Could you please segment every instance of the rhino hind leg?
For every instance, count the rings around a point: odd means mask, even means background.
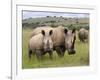
[[[81,42],[85,42],[84,41],[83,37],[82,39],[80,39]]]
[[[84,43],[85,41],[85,36],[83,35],[79,35],[79,40]]]
[[[31,58],[32,50],[29,49],[28,52],[28,56],[30,60]]]

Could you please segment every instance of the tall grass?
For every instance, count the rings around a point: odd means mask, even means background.
[[[68,55],[67,51],[66,51],[64,56],[63,58],[59,58],[55,50],[53,53],[53,60],[50,60],[49,55],[47,54],[43,56],[43,60],[39,61],[37,59],[35,55],[32,55],[32,56],[31,60],[29,60],[27,55],[28,53],[28,43],[30,32],[33,30],[29,29],[23,29],[22,34],[22,68],[25,69],[37,68],[41,68],[56,67],[66,67],[71,66],[69,67],[76,66],[88,66],[89,64],[89,47],[88,43],[83,43],[79,41],[78,37],[77,37],[75,45],[76,53],[77,54],[72,55]]]

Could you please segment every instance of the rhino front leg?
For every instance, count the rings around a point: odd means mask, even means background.
[[[61,51],[63,53],[61,53],[62,55],[63,57],[66,50],[65,47],[61,47]]]
[[[48,52],[49,54],[50,59],[53,59],[53,51]]]
[[[56,47],[56,51],[59,57],[63,57],[64,54],[61,48],[60,47]]]
[[[36,56],[38,60],[41,60],[42,58],[42,54],[41,50],[36,50]]]

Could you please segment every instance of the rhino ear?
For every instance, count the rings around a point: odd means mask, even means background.
[[[72,33],[75,33],[76,29],[74,29],[73,28]]]
[[[49,35],[52,35],[53,33],[52,29],[51,31],[50,29]]]
[[[66,29],[64,29],[64,33],[67,34],[68,30]]]
[[[43,30],[41,31],[42,35],[46,36],[45,35],[45,31]]]

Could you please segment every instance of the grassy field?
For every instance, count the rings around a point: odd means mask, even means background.
[[[22,36],[23,40],[22,38],[22,68],[24,69],[37,68],[41,68],[56,67],[66,67],[71,66],[69,67],[76,66],[88,66],[89,64],[89,57],[88,50],[89,52],[89,47],[88,43],[84,43],[80,42],[78,38],[77,39],[75,44],[76,54],[72,55],[68,55],[67,51],[66,51],[64,56],[63,58],[59,58],[56,52],[54,50],[53,56],[53,60],[51,60],[50,61],[49,56],[47,53],[44,57],[43,55],[43,60],[39,62],[36,57],[37,56],[33,55],[32,56],[31,60],[29,60],[27,55],[28,49],[28,43],[30,32],[33,30],[29,29],[23,29],[22,34],[23,38]]]

